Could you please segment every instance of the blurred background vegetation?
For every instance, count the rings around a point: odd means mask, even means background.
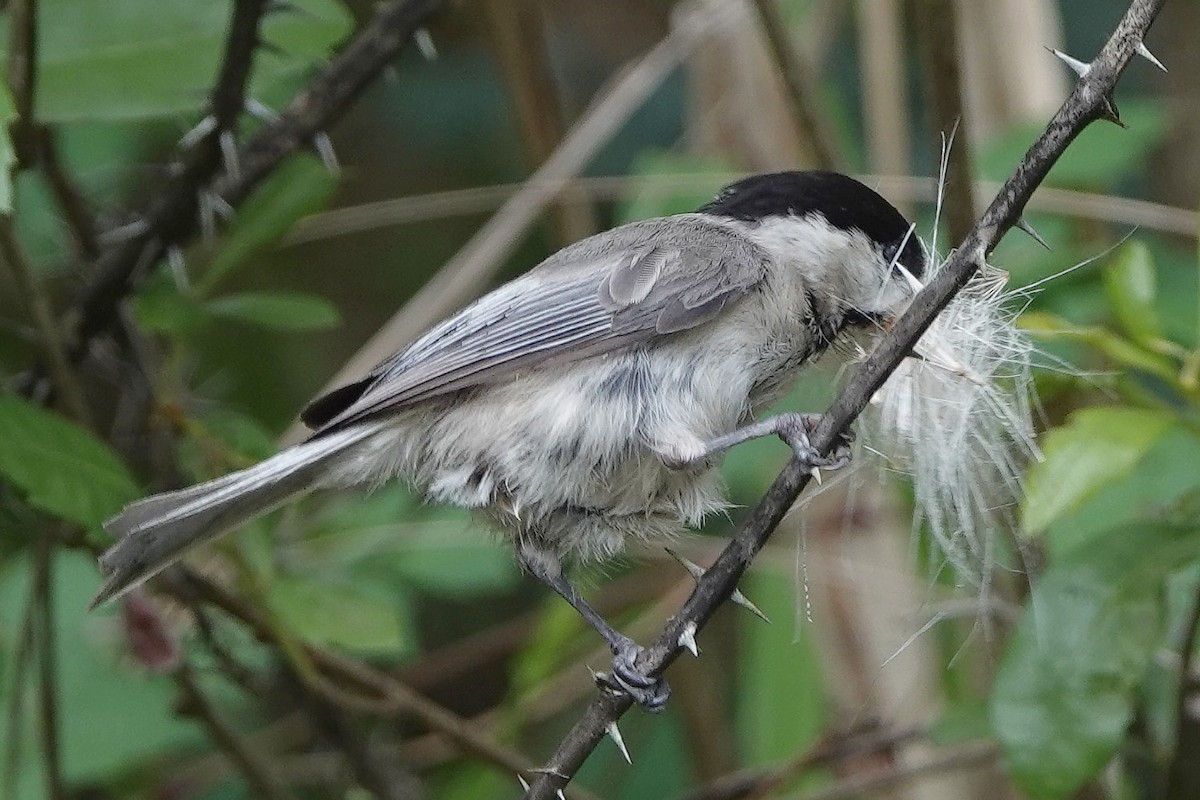
[[[352,358],[365,368],[424,326],[569,241],[626,220],[692,209],[735,174],[823,165],[863,175],[930,233],[941,130],[938,93],[957,82],[966,106],[956,143],[982,203],[1069,91],[1071,75],[1042,46],[1087,58],[1105,40],[1126,4],[1093,0],[777,0],[463,0],[441,3],[419,36],[322,135],[287,158],[236,208],[201,190],[198,231],[164,232],[165,257],[139,265],[112,300],[115,324],[80,348],[80,310],[105,256],[127,240],[194,150],[217,135],[203,122],[229,35],[233,3],[184,0],[8,0],[4,17],[8,181],[0,199],[0,721],[0,798],[515,798],[518,769],[538,765],[594,691],[586,671],[609,660],[569,608],[517,572],[512,556],[463,512],[423,505],[401,487],[305,499],[200,552],[130,599],[88,614],[104,518],[138,495],[222,474],[274,452],[301,406]],[[1051,367],[1038,374],[1045,461],[1032,468],[1020,530],[995,533],[1023,556],[1024,571],[998,571],[985,603],[945,569],[913,526],[903,475],[826,492],[781,527],[742,587],[774,624],[729,606],[700,634],[701,658],[679,660],[667,675],[676,690],[664,715],[628,714],[621,726],[633,765],[608,741],[592,755],[568,796],[629,798],[1200,797],[1200,714],[1194,636],[1200,609],[1200,303],[1196,216],[1200,118],[1200,3],[1169,1],[1148,42],[1172,72],[1135,62],[1117,91],[1125,128],[1092,126],[1051,173],[1027,216],[1051,248],[1013,234],[993,256],[1017,288],[1086,264],[1045,284],[1022,316]],[[240,169],[229,148],[262,130],[377,10],[363,0],[291,0],[267,7],[241,117],[218,168],[229,179]],[[685,598],[691,579],[660,550],[645,549],[588,577],[591,598],[632,635],[645,641]],[[723,465],[737,505],[752,505],[787,458],[777,441],[736,449]],[[711,561],[734,523],[723,518],[676,544],[694,562]],[[786,406],[817,411],[831,394],[835,365],[804,382]],[[395,314],[394,334],[363,346]]]

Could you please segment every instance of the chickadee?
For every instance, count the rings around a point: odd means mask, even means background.
[[[607,624],[563,577],[565,563],[613,557],[630,541],[666,538],[725,506],[723,487],[713,464],[723,451],[750,438],[779,434],[809,468],[838,466],[846,457],[823,458],[807,442],[814,415],[788,414],[751,421],[786,390],[799,369],[825,351],[846,329],[878,326],[904,308],[925,268],[925,255],[905,218],[876,192],[840,173],[807,171],[752,176],[728,186],[696,212],[630,223],[574,243],[445,320],[360,379],[312,400],[300,417],[314,431],[308,439],[250,468],[196,486],[136,501],[104,525],[118,540],[99,560],[108,577],[94,603],[115,597],[166,567],[186,551],[313,489],[380,483],[399,476],[430,500],[480,510],[515,547],[520,564],[562,596],[606,639],[614,654],[611,684],[651,710],[666,702],[667,686],[635,665],[641,648]]]

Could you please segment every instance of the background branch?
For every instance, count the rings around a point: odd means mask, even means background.
[[[836,138],[817,107],[819,100],[816,89],[817,83],[813,78],[804,56],[798,49],[779,8],[777,0],[753,0],[759,19],[786,89],[794,119],[814,157],[813,168],[836,169],[845,166]]]
[[[1135,0],[1086,72],[959,247],[859,368],[823,417],[811,440],[821,452],[828,452],[919,339],[933,319],[980,267],[1005,233],[1015,225],[1031,195],[1074,138],[1093,121],[1116,115],[1111,92],[1166,0]],[[639,660],[639,666],[653,674],[660,674],[678,656],[680,636],[686,625],[702,627],[733,591],[745,570],[808,483],[811,476],[793,459],[739,528],[737,534],[702,578],[678,615],[672,619]],[[548,800],[569,781],[612,724],[632,705],[629,697],[605,692],[592,702],[562,741],[526,796],[528,800]]]
[[[953,0],[920,0],[916,5],[917,30],[928,91],[931,129],[940,132],[944,138],[934,141],[934,164],[946,157],[946,171],[943,202],[940,210],[951,242],[965,241],[974,221],[976,205],[973,197],[971,130],[967,123],[959,63],[960,51],[958,36],[958,4]]]
[[[238,767],[257,796],[269,800],[288,800],[292,796],[278,776],[269,761],[258,752],[220,716],[198,685],[189,669],[185,666],[177,675],[177,682],[183,694],[182,712],[195,716],[207,730],[211,738],[230,758]]]
[[[237,174],[225,174],[212,185],[212,191],[235,207],[291,153],[309,143],[315,134],[329,126],[397,55],[415,31],[438,6],[438,0],[395,0],[385,5],[340,54],[287,106],[278,119],[258,132],[237,155]],[[94,273],[80,296],[78,325],[70,341],[72,358],[83,358],[92,339],[105,332],[116,322],[121,301],[133,290],[137,279],[161,261],[169,247],[189,241],[199,229],[197,192],[215,179],[221,167],[219,131],[215,130],[193,149],[181,173],[162,190],[134,228],[137,234],[106,249],[97,260]],[[236,117],[244,106],[245,79],[258,38],[256,27],[266,0],[242,0],[235,7],[233,29],[219,83],[213,94],[212,109],[219,125]],[[252,35],[248,30],[251,19],[255,23]]]

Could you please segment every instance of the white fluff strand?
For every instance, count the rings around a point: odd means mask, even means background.
[[[988,267],[975,276],[935,320],[914,349],[918,357],[905,359],[872,400],[875,413],[868,423],[873,433],[865,438],[891,461],[890,466],[911,474],[917,514],[916,524],[924,523],[949,564],[966,582],[985,588],[994,562],[996,536],[1013,525],[1015,508],[1022,495],[1022,472],[1030,459],[1040,459],[1032,418],[1032,363],[1035,345],[1015,323],[1019,312],[1009,300],[1020,293],[1005,292],[1007,273]]]

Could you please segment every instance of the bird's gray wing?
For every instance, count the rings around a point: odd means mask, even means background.
[[[685,215],[627,225],[589,238],[555,254],[526,275],[495,290],[438,325],[407,348],[379,365],[365,378],[315,399],[301,416],[318,434],[463,388],[498,381],[515,372],[552,361],[573,361],[692,328],[714,318],[728,304],[762,282],[768,257],[759,247],[729,228],[701,215]]]

